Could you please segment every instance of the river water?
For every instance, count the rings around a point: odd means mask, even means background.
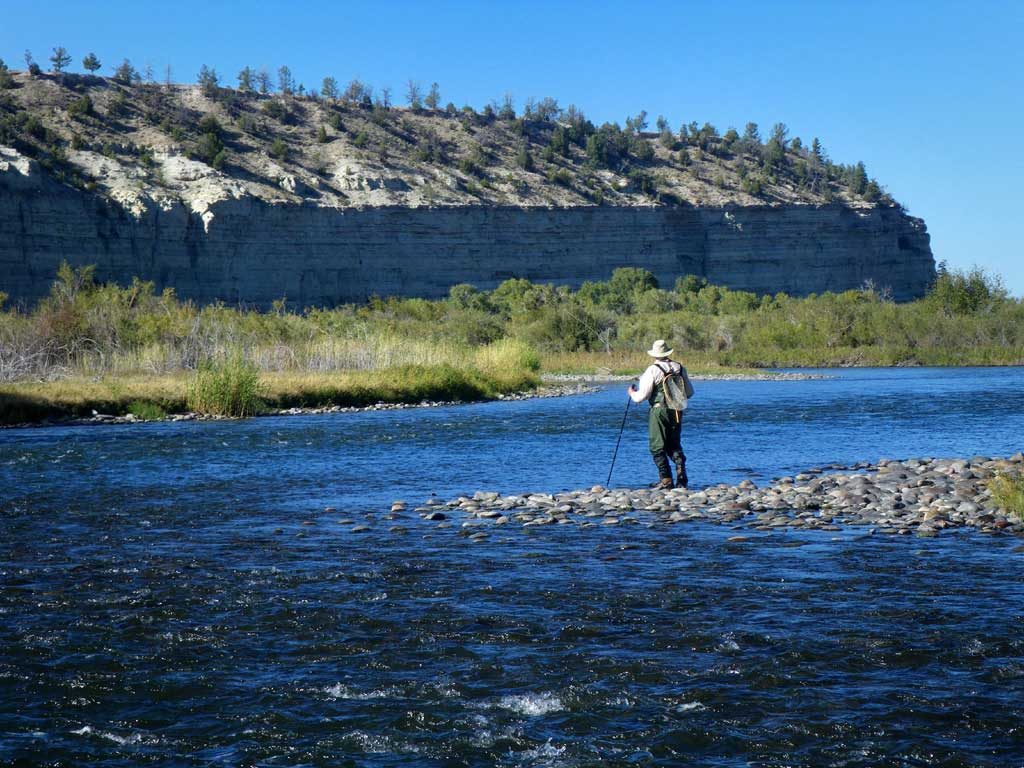
[[[415,505],[433,493],[446,498],[478,489],[555,491],[603,483],[625,405],[624,385],[577,397],[430,409],[215,422],[6,430],[0,436],[0,765],[451,766],[712,765],[717,766],[1024,765],[1024,556],[1019,539],[960,533],[927,540],[846,533],[775,533],[730,543],[731,529],[710,524],[519,528],[510,524],[482,543],[408,513],[397,532],[383,515],[396,497]],[[1024,447],[1024,375],[1014,369],[832,371],[824,381],[700,382],[683,431],[693,485],[767,479],[809,468],[889,457],[1007,455]],[[642,410],[632,408],[612,485],[641,485],[653,479]]]

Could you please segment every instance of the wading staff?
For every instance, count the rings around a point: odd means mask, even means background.
[[[623,417],[615,447],[606,483],[606,487],[610,486],[610,482],[621,439],[632,398],[627,396],[626,408]]]

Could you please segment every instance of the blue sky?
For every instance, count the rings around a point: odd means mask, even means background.
[[[776,121],[786,122],[793,136],[818,137],[837,162],[865,161],[868,171],[913,213],[926,219],[936,258],[963,269],[976,264],[1002,276],[1012,293],[1024,296],[1024,263],[1019,226],[1024,202],[1024,154],[1018,144],[1024,111],[1024,2],[824,0],[817,2],[537,2],[310,2],[126,1],[24,3],[4,0],[0,15],[0,56],[17,69],[27,47],[42,64],[57,43],[71,50],[77,70],[83,55],[94,50],[104,63],[104,73],[126,56],[141,70],[150,63],[159,78],[170,63],[176,81],[192,81],[203,62],[215,68],[227,82],[246,64],[275,71],[283,63],[309,88],[329,73],[343,83],[354,77],[402,95],[407,79],[440,83],[443,101],[480,106],[510,91],[520,106],[527,97],[555,96],[563,106],[576,103],[596,122],[618,120],[645,108],[652,118],[662,113],[674,127],[683,122],[708,120],[723,130],[754,120],[766,131]]]

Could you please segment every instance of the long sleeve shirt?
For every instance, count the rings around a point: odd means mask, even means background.
[[[650,365],[641,376],[636,390],[629,393],[633,402],[640,403],[650,399],[656,388],[664,380],[667,370],[678,372],[683,369],[679,363],[666,359]]]

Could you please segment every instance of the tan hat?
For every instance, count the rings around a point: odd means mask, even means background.
[[[668,349],[665,341],[661,339],[654,341],[652,349],[647,351],[647,354],[655,358],[663,358],[668,357],[673,353],[673,349]]]

